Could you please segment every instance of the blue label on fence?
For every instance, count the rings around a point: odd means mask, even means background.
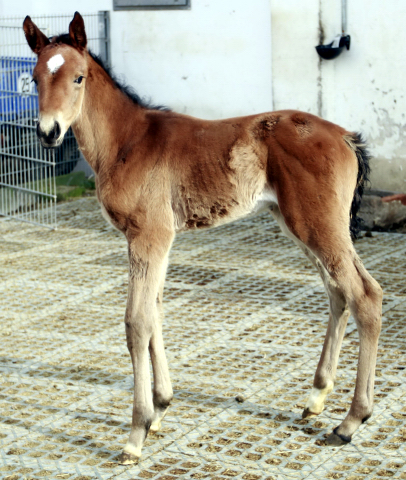
[[[35,85],[32,81],[32,72],[36,62],[35,57],[0,57],[0,116],[2,121],[15,121],[20,117],[37,116],[38,104],[38,99]]]

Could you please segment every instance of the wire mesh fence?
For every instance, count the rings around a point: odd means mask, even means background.
[[[66,134],[63,144],[57,150],[46,150],[40,144],[36,135],[36,126],[38,114],[38,96],[35,85],[32,81],[32,73],[36,63],[36,58],[26,43],[22,27],[23,17],[0,18],[0,35],[2,40],[0,47],[0,215],[13,217],[21,220],[54,228],[57,224],[56,211],[56,176],[65,175],[74,170],[80,158],[80,153],[71,129]],[[100,12],[84,15],[88,39],[89,48],[103,59],[106,64],[110,64],[109,45],[109,12]],[[45,15],[32,18],[47,37],[66,32],[71,16],[66,15],[54,16]]]

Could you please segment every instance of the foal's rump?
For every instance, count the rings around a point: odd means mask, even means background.
[[[359,204],[352,208],[355,195],[362,186],[366,175],[359,175],[359,171],[364,168],[363,162],[368,163],[366,152],[360,144],[360,139],[358,135],[347,131],[339,126],[307,113],[291,111],[269,113],[269,119],[266,123],[266,141],[269,153],[267,168],[267,178],[269,183],[276,192],[279,208],[289,229],[297,237],[304,243],[311,246],[312,241],[311,237],[319,234],[328,238],[329,234],[333,236],[338,232],[349,237],[351,215],[355,219]]]

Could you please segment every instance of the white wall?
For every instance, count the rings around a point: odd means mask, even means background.
[[[72,18],[75,11],[79,11],[81,13],[93,13],[102,10],[108,10],[112,8],[112,0],[71,0],[67,1],[55,0],[19,0],[15,1],[9,0],[0,0],[0,16],[20,16],[24,19],[26,15],[35,16],[33,15],[60,14],[72,14]]]
[[[278,109],[285,108],[297,108],[318,114],[349,129],[364,132],[373,155],[372,187],[406,192],[406,110],[405,106],[406,64],[405,51],[403,47],[406,43],[406,30],[404,26],[406,15],[406,2],[402,0],[391,0],[383,3],[379,0],[348,0],[348,32],[351,36],[351,49],[333,61],[320,60],[314,48],[318,44],[322,29],[325,35],[324,44],[329,43],[335,35],[341,32],[341,2],[335,0],[271,0],[272,11],[273,79],[274,107]]]
[[[112,13],[111,22],[112,54],[115,71],[124,74],[129,84],[135,87],[140,95],[150,96],[155,103],[166,105],[177,111],[210,119],[262,112],[272,109],[271,44],[270,5],[268,0],[192,0],[191,10],[117,11]]]

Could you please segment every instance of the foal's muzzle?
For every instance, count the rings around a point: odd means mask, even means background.
[[[37,134],[42,144],[46,148],[51,148],[59,146],[62,142],[61,133],[61,129],[59,124],[56,120],[51,130],[47,134],[42,130],[39,122],[37,125]]]

